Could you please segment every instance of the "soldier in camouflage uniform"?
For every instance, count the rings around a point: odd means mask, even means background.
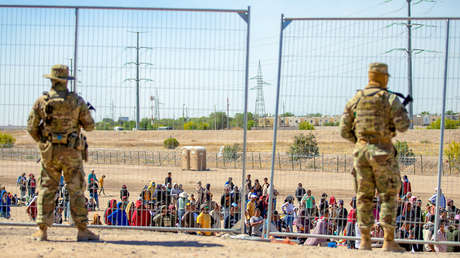
[[[77,241],[98,240],[99,236],[94,234],[87,229],[88,220],[87,216],[88,212],[85,203],[84,191],[85,187],[85,178],[82,159],[85,159],[85,154],[87,150],[86,138],[81,133],[81,127],[86,131],[94,130],[94,122],[87,105],[81,97],[67,89],[67,81],[73,79],[69,74],[68,66],[62,65],[54,65],[51,70],[51,74],[44,75],[45,78],[50,78],[52,85],[50,91],[43,94],[34,104],[28,119],[28,132],[37,143],[41,153],[41,174],[39,178],[38,213],[37,223],[39,227],[38,231],[31,236],[35,239],[42,241],[47,240],[47,228],[52,225],[54,219],[55,197],[62,172],[70,197],[70,207],[71,215],[78,229]]]
[[[371,251],[370,230],[374,223],[374,217],[372,211],[373,199],[377,190],[382,202],[380,216],[380,222],[384,229],[384,241],[383,250],[388,251],[404,251],[394,240],[397,195],[400,189],[400,173],[395,150],[391,139],[396,135],[396,131],[403,132],[407,130],[410,124],[407,112],[396,95],[387,91],[387,85],[389,76],[387,64],[381,63],[371,63],[368,70],[369,83],[363,90],[359,90],[356,94],[347,104],[341,119],[340,128],[341,136],[356,144],[353,152],[354,160],[353,170],[356,182],[358,219],[361,235],[360,249]]]

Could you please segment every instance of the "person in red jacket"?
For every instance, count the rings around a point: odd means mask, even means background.
[[[150,213],[147,209],[143,204],[141,200],[137,200],[135,204],[135,210],[134,210],[130,224],[132,226],[150,226],[151,221],[151,217]]]
[[[403,196],[405,196],[408,192],[412,192],[411,188],[411,184],[409,180],[408,179],[407,175],[404,175],[403,177],[402,192],[403,190],[402,195]]]
[[[104,215],[104,221],[106,225],[111,225],[111,223],[107,218],[116,208],[117,204],[117,200],[113,199],[111,200],[110,200],[108,204],[108,208],[105,210]]]

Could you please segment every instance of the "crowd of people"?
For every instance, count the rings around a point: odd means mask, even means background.
[[[261,182],[257,179],[252,180],[251,175],[247,175],[244,185],[246,194],[242,197],[238,186],[234,184],[231,177],[224,183],[224,191],[220,197],[214,196],[210,184],[203,185],[201,181],[197,182],[193,191],[185,192],[182,185],[174,182],[170,171],[162,183],[150,182],[132,196],[126,185],[121,185],[119,199],[110,199],[102,217],[96,212],[91,223],[122,226],[147,226],[201,228],[223,228],[227,229],[244,227],[247,234],[255,236],[263,236],[265,230],[269,225],[270,231],[308,233],[327,235],[360,236],[357,220],[356,198],[354,196],[349,203],[323,192],[318,200],[309,189],[305,189],[300,182],[292,195],[287,195],[279,206],[279,210],[273,209],[270,223],[266,222],[269,209],[269,201],[270,185],[267,177]],[[412,194],[411,184],[407,176],[403,176],[398,204],[396,224],[396,237],[403,239],[428,240],[460,241],[460,210],[455,207],[453,200],[447,199],[441,193],[439,207],[440,220],[439,227],[435,229],[435,220],[437,191],[424,205],[420,198]],[[8,218],[10,214],[10,206],[25,203],[27,212],[32,220],[35,220],[37,213],[36,203],[35,180],[32,173],[27,180],[24,173],[18,178],[19,198],[2,188],[0,195],[1,216]],[[88,176],[88,197],[86,201],[89,211],[100,211],[99,194],[105,194],[104,187],[105,174],[98,179],[93,169]],[[62,179],[56,197],[55,224],[70,220],[69,194]],[[408,244],[401,244],[408,251],[431,251],[435,252],[460,251],[459,246]],[[371,232],[372,237],[383,237],[383,229],[379,222],[380,201],[377,194],[373,203],[375,222]],[[300,242],[306,245],[325,245],[333,241],[326,238],[299,238]],[[357,248],[360,242],[339,240],[334,244],[345,245],[349,248]],[[273,189],[273,207],[277,207],[278,190]],[[241,211],[241,197],[246,200],[246,210]],[[214,234],[206,231],[197,234],[209,235]]]

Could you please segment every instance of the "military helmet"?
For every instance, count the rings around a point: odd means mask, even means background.
[[[374,72],[384,74],[390,76],[390,74],[388,72],[388,65],[384,63],[376,62],[369,64],[369,72]]]
[[[74,80],[74,77],[69,76],[69,70],[68,66],[60,64],[56,65],[53,65],[51,69],[51,72],[52,73],[43,75],[44,78],[48,78],[49,79],[58,81],[62,82],[66,82],[68,80]]]

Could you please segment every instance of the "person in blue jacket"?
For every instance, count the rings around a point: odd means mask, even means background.
[[[127,226],[129,225],[127,217],[127,215],[124,209],[122,208],[123,204],[122,202],[118,202],[117,205],[117,209],[110,214],[107,218],[112,224],[113,225],[123,226]]]

